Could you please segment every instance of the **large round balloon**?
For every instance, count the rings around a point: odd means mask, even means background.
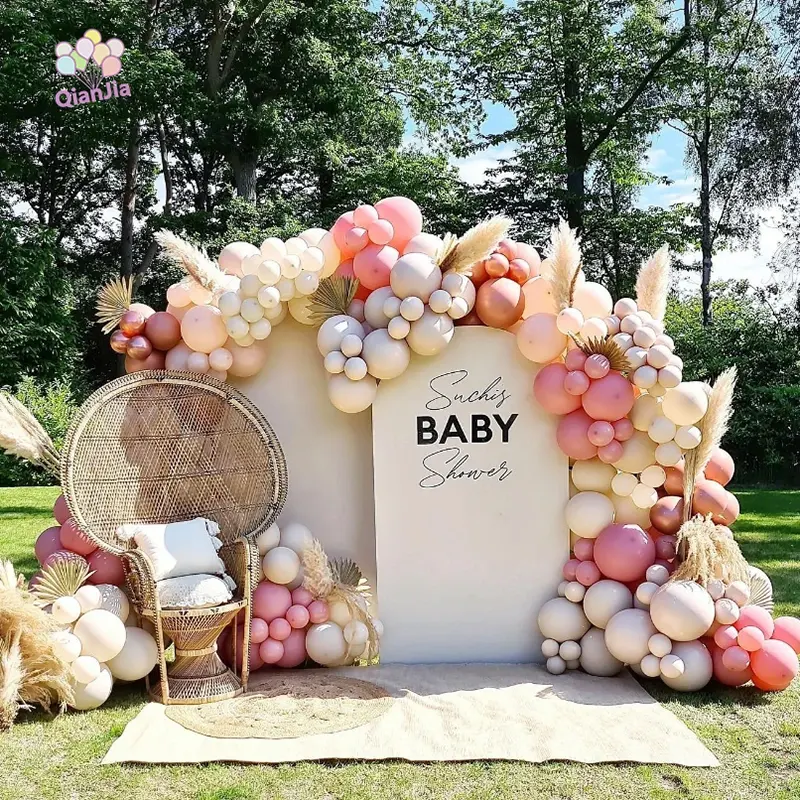
[[[649,639],[657,632],[646,609],[630,608],[619,612],[610,619],[605,630],[605,643],[611,655],[623,663],[637,665],[649,652]]]
[[[113,677],[109,668],[105,665],[101,665],[100,675],[88,684],[73,683],[73,701],[70,705],[74,710],[83,711],[95,709],[102,705],[110,696],[113,686]]]
[[[188,347],[195,351],[207,354],[218,348],[223,347],[229,336],[221,313],[217,308],[210,306],[198,306],[188,311],[181,322],[181,335]]]
[[[692,641],[705,635],[714,621],[715,613],[714,601],[704,587],[692,581],[676,581],[666,583],[657,590],[651,599],[650,606],[650,614],[658,630],[674,641]]]
[[[540,632],[544,638],[553,639],[558,642],[575,641],[581,638],[591,626],[580,605],[561,597],[556,597],[546,602],[539,611],[537,621]]]
[[[115,615],[109,611],[102,609],[95,609],[84,614],[75,624],[73,631],[82,644],[82,655],[92,656],[103,664],[118,655],[123,649],[126,639],[126,629],[122,621]]]
[[[567,346],[567,336],[558,331],[555,314],[537,313],[525,318],[517,333],[517,341],[520,351],[526,358],[535,363],[545,364],[554,360],[562,353]]]
[[[553,414],[565,415],[581,407],[581,397],[567,392],[564,388],[564,379],[568,372],[566,367],[562,362],[548,364],[539,370],[534,381],[534,394],[541,407],[546,411]]]
[[[89,568],[92,572],[88,579],[89,583],[96,584],[112,584],[118,586],[122,586],[125,582],[125,575],[121,559],[117,555],[98,549],[89,555],[87,559]]]
[[[643,578],[648,567],[655,563],[656,555],[655,543],[640,526],[628,524],[613,524],[602,530],[595,540],[594,557],[595,562],[605,577],[625,583]]]
[[[121,651],[107,662],[113,676],[119,680],[132,681],[140,680],[150,673],[158,661],[158,648],[153,636],[139,628],[127,628],[125,643]]]
[[[525,297],[519,284],[509,278],[502,277],[489,279],[478,288],[475,310],[482,322],[489,327],[505,329],[515,324],[522,316],[525,306]],[[523,353],[528,357],[527,353],[523,349]]]
[[[614,422],[623,418],[630,412],[634,402],[633,384],[618,372],[609,372],[606,376],[592,381],[588,389],[582,396],[583,407],[587,414],[595,420]]]
[[[374,207],[378,214],[380,219],[390,222],[393,230],[393,234],[390,243],[395,249],[402,250],[411,239],[421,233],[423,221],[421,211],[415,202],[405,197],[396,196],[383,199],[375,203]]]
[[[675,642],[671,654],[683,661],[684,669],[682,673],[674,677],[669,677],[662,674],[662,680],[667,686],[678,691],[690,692],[700,690],[709,683],[713,673],[713,664],[711,655],[703,643],[699,641]]]
[[[609,651],[606,645],[604,631],[596,627],[592,627],[580,640],[581,654],[579,659],[581,668],[590,675],[605,677],[610,677],[619,673],[624,666],[623,662],[615,658]]]
[[[584,613],[595,628],[604,629],[612,617],[619,612],[633,606],[633,595],[630,589],[622,583],[614,580],[601,580],[587,588],[583,601]]]
[[[588,430],[594,421],[582,408],[565,415],[559,422],[556,434],[557,442],[562,451],[571,458],[579,460],[595,458],[598,448],[588,440]]]
[[[751,654],[751,668],[755,685],[766,691],[781,691],[789,686],[798,673],[798,657],[792,648],[785,642],[775,639],[771,639],[764,642],[762,648]]]
[[[711,458],[704,471],[705,477],[718,483],[723,486],[727,486],[734,474],[734,463],[732,457],[726,451],[721,448],[717,448],[712,454]]]

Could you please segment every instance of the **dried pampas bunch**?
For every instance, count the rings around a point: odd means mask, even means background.
[[[167,230],[162,230],[155,233],[154,237],[163,250],[167,258],[182,269],[185,273],[214,294],[220,294],[232,288],[232,277],[223,271],[215,264],[198,248]]]
[[[468,276],[472,274],[474,265],[488,257],[506,235],[511,225],[511,220],[503,216],[496,216],[478,224],[469,230],[453,244],[452,239],[446,238],[442,251],[449,249],[443,256],[439,264],[443,272],[454,272]]]
[[[682,560],[670,579],[694,581],[704,586],[712,579],[721,579],[726,583],[741,580],[749,584],[749,566],[733,538],[721,532],[718,526],[713,523],[710,514],[706,518],[698,514],[683,523],[677,534],[677,546],[682,555]]]
[[[636,301],[638,308],[648,311],[656,320],[663,320],[666,309],[670,275],[669,249],[666,243],[642,265],[637,276],[636,289]]]
[[[74,699],[69,664],[56,655],[53,644],[52,634],[60,628],[54,618],[36,605],[31,597],[14,580],[14,586],[9,589],[7,576],[14,573],[9,561],[0,564],[0,574],[5,576],[0,582],[0,731],[7,730],[13,725],[19,709],[39,705],[49,711],[55,704],[61,711]]]
[[[348,315],[348,310],[355,296],[359,286],[359,280],[353,277],[331,276],[321,280],[318,288],[310,297],[309,318],[315,324],[321,324],[331,317],[339,315]]]
[[[698,424],[702,437],[699,446],[688,451],[685,456],[684,483],[684,519],[688,519],[691,512],[691,506],[696,484],[700,479],[714,452],[719,446],[723,437],[727,431],[732,411],[733,397],[737,376],[736,367],[731,367],[719,375],[713,386],[709,398],[708,410]]]
[[[553,296],[558,310],[572,306],[574,292],[581,267],[581,252],[578,238],[566,221],[561,220],[557,228],[552,227],[550,245],[546,258],[551,262],[550,273],[550,279],[553,286]]]
[[[351,559],[338,559],[331,561],[327,556],[318,540],[314,539],[310,545],[304,550],[301,558],[303,566],[303,586],[317,599],[323,600],[329,603],[340,602],[344,603],[353,619],[364,623],[368,631],[367,646],[361,658],[370,661],[378,655],[378,635],[368,610],[371,588],[356,564]]]
[[[52,440],[30,411],[14,397],[6,392],[0,392],[0,447],[8,454],[28,461],[41,467],[56,478],[60,476],[60,455]]]

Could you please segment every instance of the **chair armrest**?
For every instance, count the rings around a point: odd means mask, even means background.
[[[128,586],[131,592],[131,598],[134,606],[140,614],[156,615],[160,610],[160,605],[158,591],[151,562],[145,553],[139,550],[132,550],[122,553],[121,558]]]
[[[237,586],[236,596],[247,600],[248,604],[252,601],[252,595],[261,577],[261,561],[256,544],[248,539],[240,538],[233,542],[223,545],[218,554],[225,564],[227,572],[233,579]]]

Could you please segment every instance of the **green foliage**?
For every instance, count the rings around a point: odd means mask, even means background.
[[[52,439],[56,447],[60,452],[66,433],[79,406],[69,385],[64,381],[57,381],[47,384],[40,384],[30,377],[26,377],[19,383],[14,396],[31,411]],[[25,461],[0,453],[0,486],[52,485],[56,482],[52,477]]]

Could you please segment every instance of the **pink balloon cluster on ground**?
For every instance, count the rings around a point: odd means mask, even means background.
[[[63,495],[59,495],[53,509],[53,515],[58,524],[43,531],[36,540],[34,547],[36,557],[41,567],[59,560],[78,560],[86,564],[91,572],[88,582],[92,584],[111,584],[122,587],[126,581],[120,558],[113,554],[98,549],[97,545],[82,532],[71,517]],[[37,572],[31,580],[35,586],[38,577]]]

